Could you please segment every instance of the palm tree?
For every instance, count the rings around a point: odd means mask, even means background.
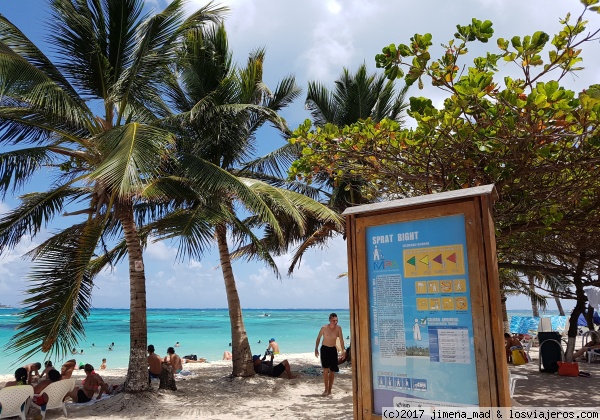
[[[180,242],[180,254],[199,258],[212,243],[216,242],[227,295],[232,337],[233,376],[249,376],[254,374],[251,351],[244,325],[241,305],[231,264],[230,240],[237,246],[248,242],[254,245],[254,256],[267,262],[278,275],[277,268],[270,254],[258,238],[261,228],[274,235],[280,244],[286,241],[286,237],[280,226],[281,221],[294,226],[291,230],[304,232],[307,220],[314,218],[340,226],[341,220],[335,213],[306,196],[285,187],[285,182],[279,178],[244,168],[244,163],[254,153],[257,140],[256,132],[265,122],[270,122],[283,131],[287,128],[277,113],[300,94],[293,77],[286,77],[271,93],[262,81],[262,67],[265,54],[262,49],[251,53],[246,66],[240,69],[235,67],[231,59],[225,28],[221,26],[189,31],[170,88],[170,99],[177,114],[165,120],[165,125],[177,135],[178,166],[182,171],[153,185],[152,194],[169,198],[176,189],[176,204],[165,207],[161,219],[147,226],[148,230],[161,239],[174,239]]]
[[[346,67],[340,76],[335,82],[335,89],[330,92],[321,82],[309,81],[306,103],[306,107],[311,113],[314,123],[318,128],[330,123],[340,127],[352,124],[362,119],[371,118],[374,122],[378,122],[385,118],[392,119],[402,122],[403,112],[406,108],[405,95],[409,86],[406,86],[396,95],[393,82],[389,80],[383,75],[369,74],[364,62],[353,75]],[[328,173],[321,173],[315,177],[315,181],[328,186],[330,190],[329,206],[341,212],[349,205],[366,204],[369,200],[361,195],[360,188],[364,181],[359,177],[348,177],[338,185],[334,185],[333,179]]]
[[[175,47],[183,31],[217,20],[224,9],[209,4],[185,19],[181,0],[175,0],[157,15],[143,14],[143,0],[51,0],[50,38],[56,50],[57,64],[52,63],[21,31],[0,14],[0,120],[1,144],[12,148],[0,154],[0,189],[3,194],[20,189],[40,171],[48,167],[55,178],[49,191],[25,194],[21,199],[21,204],[0,220],[0,252],[14,248],[23,237],[36,235],[55,218],[76,205],[83,208],[64,215],[85,215],[83,219],[47,239],[29,254],[34,262],[20,332],[8,343],[14,351],[24,351],[23,359],[40,350],[64,356],[84,333],[83,323],[89,313],[94,278],[101,269],[127,255],[129,262],[131,303],[130,312],[130,357],[125,390],[140,391],[147,388],[146,350],[147,343],[145,278],[141,240],[134,218],[134,207],[148,200],[144,188],[159,177],[175,146],[174,135],[151,124],[168,113],[168,108],[161,98],[160,88],[175,56]],[[106,252],[110,244],[118,244],[114,251]],[[102,116],[94,116],[95,109],[102,111]]]

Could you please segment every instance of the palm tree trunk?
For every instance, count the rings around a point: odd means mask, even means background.
[[[510,332],[510,324],[508,318],[507,308],[506,305],[507,299],[506,295],[502,292],[501,299],[501,304],[502,316],[504,328],[504,332]]]
[[[128,370],[125,385],[125,392],[140,392],[148,389],[147,350],[147,325],[146,302],[145,273],[143,263],[142,248],[133,217],[133,209],[131,203],[122,203],[118,210],[119,219],[122,225],[127,245],[129,264],[130,290],[130,353]]]
[[[241,376],[243,377],[255,375],[252,359],[252,355],[244,325],[242,311],[231,263],[226,234],[226,225],[221,224],[216,227],[216,235],[218,244],[220,261],[226,290],[230,319],[232,339],[232,350],[233,370],[232,375],[237,377]]]
[[[533,292],[531,293],[535,293],[535,279],[533,275],[528,275],[529,288]],[[539,309],[537,304],[532,300],[531,299],[532,311],[532,315],[535,317],[539,317]]]
[[[554,297],[558,311],[560,316],[565,316],[565,313],[563,308],[559,297],[558,296],[554,296]]]

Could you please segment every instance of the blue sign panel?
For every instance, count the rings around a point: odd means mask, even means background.
[[[381,415],[381,407],[408,406],[478,405],[478,396],[474,355],[474,347],[464,214],[368,227],[366,233],[367,271],[369,286],[371,348],[374,412]],[[460,377],[460,387],[455,386]]]

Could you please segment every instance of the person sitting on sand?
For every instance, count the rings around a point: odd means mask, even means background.
[[[84,369],[87,377],[84,379],[82,388],[76,387],[70,392],[65,395],[71,398],[76,403],[83,403],[91,401],[95,393],[96,388],[98,388],[98,393],[97,400],[101,399],[104,392],[108,392],[108,386],[98,374],[94,372],[94,367],[89,364],[85,364]]]
[[[509,333],[505,333],[504,335],[505,339],[505,350],[507,361],[509,364],[511,362],[512,352],[511,348],[516,346],[517,347],[522,347],[522,345],[518,338],[510,335]]]
[[[278,343],[276,342],[274,338],[271,338],[269,341],[269,345],[267,349],[272,351],[274,355],[276,355],[280,354],[280,351]]]
[[[47,379],[41,380],[38,382],[34,388],[34,394],[33,401],[38,405],[43,405],[48,402],[48,398],[47,394],[44,394],[43,391],[47,386],[54,382],[61,380],[61,374],[55,369],[50,369],[47,374]]]
[[[153,345],[148,345],[148,355],[147,359],[149,367],[148,374],[149,372],[148,383],[150,383],[152,379],[160,379],[161,367],[162,360],[160,356],[155,353],[155,349]]]
[[[28,374],[28,384],[32,384],[35,375],[37,381],[40,377],[39,370],[42,366],[41,363],[37,362],[35,363],[28,364],[22,367],[27,370]]]
[[[61,370],[61,375],[62,379],[70,379],[74,370],[77,365],[75,359],[70,359],[62,365]]]
[[[14,372],[15,381],[10,381],[6,382],[5,387],[15,386],[20,385],[25,385],[29,384],[28,381],[28,374],[27,370],[23,367],[16,369],[15,374]]]
[[[171,365],[175,374],[179,373],[183,370],[182,362],[181,358],[176,354],[175,355],[175,351],[173,347],[169,347],[167,350],[167,356],[164,357],[163,361]]]
[[[253,358],[254,365],[254,369],[257,374],[270,376],[271,377],[278,377],[285,371],[289,380],[297,377],[291,373],[291,369],[288,361],[286,360],[273,367],[273,359],[275,355],[271,354],[271,360],[267,362],[265,356],[261,359],[259,355],[254,355]]]
[[[222,360],[231,360],[232,358],[232,353],[228,351],[224,351],[223,355]]]

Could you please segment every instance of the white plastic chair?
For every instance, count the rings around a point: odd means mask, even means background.
[[[516,381],[519,379],[528,379],[528,377],[524,375],[515,375],[511,374],[510,370],[508,370],[509,385],[510,395],[511,399],[513,397],[516,385]]]
[[[41,406],[32,401],[32,406],[39,408],[42,416],[42,420],[44,420],[47,410],[51,409],[62,408],[65,417],[67,417],[67,412],[66,407],[63,401],[67,393],[73,389],[75,384],[75,378],[70,378],[68,379],[60,380],[49,385],[43,390],[41,395],[46,394],[48,397],[48,402],[44,405]]]
[[[33,396],[33,387],[30,385],[20,385],[16,386],[11,386],[0,389],[0,403],[1,407],[0,418],[4,418],[18,416],[23,420],[26,420],[26,414],[28,410],[30,401]]]
[[[522,342],[523,348],[523,350],[526,354],[529,362],[533,361],[530,355],[529,352],[532,346],[532,340],[523,340]]]
[[[592,349],[588,351],[587,352],[587,359],[588,363],[591,363],[594,359],[599,358],[600,360],[600,349]],[[600,333],[597,331],[595,331],[590,330],[585,332],[582,336],[582,348],[588,341],[588,337],[595,335],[599,338],[600,338]]]

